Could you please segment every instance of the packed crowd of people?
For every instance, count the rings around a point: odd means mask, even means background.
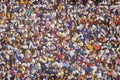
[[[15,0],[11,0],[8,3],[7,0],[1,0],[0,5],[0,80],[120,80],[120,12],[119,8],[117,9],[111,8],[109,4],[102,6],[99,4],[96,5],[93,1],[89,0],[84,6],[82,0],[79,0],[75,3],[68,0],[19,0],[21,1]]]

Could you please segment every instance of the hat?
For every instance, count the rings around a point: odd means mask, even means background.
[[[30,50],[26,50],[26,52],[24,53],[29,54],[30,52]]]
[[[84,16],[81,18],[85,20],[86,18],[86,16]]]

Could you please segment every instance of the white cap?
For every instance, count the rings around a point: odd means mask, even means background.
[[[18,62],[18,64],[21,64],[21,62]]]
[[[32,63],[35,63],[35,61],[36,60],[32,59]]]
[[[22,65],[27,66],[26,63],[22,63]]]
[[[43,48],[46,48],[44,45]]]
[[[30,66],[30,63],[27,63],[27,66]]]

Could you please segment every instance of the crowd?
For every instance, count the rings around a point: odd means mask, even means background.
[[[109,4],[102,6],[99,4],[96,6],[94,2],[89,0],[84,6],[82,0],[78,0],[75,4],[69,0],[19,0],[21,1],[15,0],[1,0],[0,5],[0,80],[120,80],[120,11],[118,7],[118,9],[110,8],[111,5]]]

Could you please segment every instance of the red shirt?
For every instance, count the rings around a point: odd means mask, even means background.
[[[21,78],[25,76],[21,73],[19,73],[19,78]]]
[[[58,54],[58,58],[62,59],[60,58],[62,58],[62,54],[60,54],[62,53]]]

